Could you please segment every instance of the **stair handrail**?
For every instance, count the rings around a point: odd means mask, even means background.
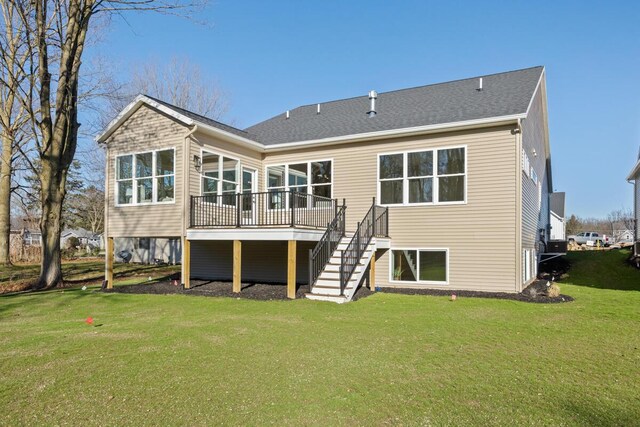
[[[333,255],[340,241],[345,235],[346,213],[346,204],[344,198],[342,206],[336,205],[336,211],[334,219],[329,223],[325,232],[314,248],[309,250],[309,284],[310,292],[318,278]]]
[[[356,232],[344,251],[341,253],[340,276],[340,295],[343,295],[347,284],[351,278],[363,254],[374,236],[384,237],[388,237],[388,208],[376,205],[376,200],[374,196],[372,204],[361,222],[358,222]]]

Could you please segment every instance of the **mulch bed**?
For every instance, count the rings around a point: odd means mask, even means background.
[[[268,301],[273,300],[289,300],[286,295],[286,284],[242,283],[241,292],[237,293],[232,292],[232,282],[218,281],[192,280],[192,287],[189,289],[183,289],[179,286],[173,285],[171,281],[166,281],[148,284],[144,284],[117,286],[110,290],[105,289],[104,292],[143,294],[173,294],[237,298]],[[356,300],[373,294],[367,287],[360,287],[352,300]],[[309,290],[308,285],[299,285],[296,292],[296,299],[302,299]]]
[[[513,300],[532,303],[558,303],[569,302],[575,300],[570,296],[561,294],[557,297],[550,297],[542,295],[531,297],[523,293],[482,292],[482,291],[455,290],[423,289],[390,288],[381,288],[380,292],[387,293],[392,293],[410,295],[450,296],[454,294],[459,298],[481,298],[502,299]]]
[[[242,283],[240,294],[232,292],[232,282],[224,281],[192,280],[192,286],[189,290],[173,285],[173,280],[157,282],[156,283],[118,286],[110,290],[104,289],[105,292],[142,294],[174,294],[251,299],[256,300],[287,300],[285,284],[249,283]],[[560,277],[568,271],[570,265],[564,257],[560,257],[541,264],[538,275],[542,278],[529,286],[521,293],[488,292],[463,290],[439,289],[379,288],[379,292],[412,295],[450,296],[454,294],[459,297],[503,299],[534,303],[561,303],[575,301],[571,296],[561,294],[556,297],[546,296],[546,284]],[[353,300],[357,300],[373,294],[366,286],[361,286],[354,296]],[[296,292],[296,299],[302,299],[309,290],[308,285],[298,285]],[[173,278],[179,278],[175,274]]]

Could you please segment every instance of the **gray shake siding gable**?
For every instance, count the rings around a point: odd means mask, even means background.
[[[391,250],[377,250],[376,279],[377,286],[423,287],[511,292],[518,292],[529,282],[522,277],[525,270],[524,250],[533,258],[538,247],[539,229],[546,229],[549,220],[548,205],[550,156],[548,150],[543,68],[535,68],[484,77],[483,94],[476,90],[477,78],[380,94],[378,121],[360,121],[361,98],[338,101],[321,106],[321,113],[305,119],[306,107],[293,110],[289,119],[279,116],[244,130],[235,129],[153,99],[138,98],[138,109],[107,131],[104,137],[108,147],[108,236],[123,239],[139,237],[185,238],[188,226],[190,196],[200,196],[202,178],[194,163],[206,151],[238,160],[241,165],[257,171],[257,191],[267,191],[266,167],[331,159],[333,197],[347,203],[347,230],[352,232],[378,194],[378,158],[379,154],[464,147],[466,159],[464,202],[452,204],[389,206],[390,249],[442,249],[448,253],[448,273],[446,284],[396,282],[391,277]],[[175,180],[176,202],[169,205],[115,206],[113,176],[116,155],[175,146],[176,152]],[[242,280],[273,282],[286,280],[286,241],[245,241],[242,247]],[[228,240],[193,240],[191,244],[191,277],[230,280],[232,273],[232,242]],[[308,251],[315,243],[298,241],[297,282],[306,284]],[[407,126],[440,125],[443,120],[456,120],[456,126],[420,130],[402,135]],[[523,171],[522,153],[527,155],[538,184],[531,179],[532,173]],[[340,138],[353,132],[353,138],[345,142],[328,143],[321,138]],[[409,108],[417,111],[403,120],[400,113]],[[369,137],[366,131],[387,133]],[[456,101],[461,107],[454,113]]]

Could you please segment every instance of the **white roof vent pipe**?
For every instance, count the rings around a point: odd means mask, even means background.
[[[286,119],[289,119],[290,117],[290,112],[288,109],[286,112]]]
[[[317,114],[320,114],[321,104],[318,103],[317,106]]]
[[[373,117],[377,114],[375,106],[375,104],[377,97],[377,92],[374,90],[369,91],[370,109],[367,113],[368,117]]]
[[[479,79],[479,84],[477,90],[478,91],[482,91],[483,89],[483,79],[481,76]]]

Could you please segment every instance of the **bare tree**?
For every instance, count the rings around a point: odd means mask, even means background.
[[[10,218],[13,168],[19,149],[27,139],[25,131],[28,115],[26,110],[20,101],[20,94],[25,90],[24,85],[29,82],[30,72],[28,68],[29,52],[26,35],[22,30],[19,12],[15,5],[11,2],[1,1],[0,6],[2,17],[0,24],[0,132],[1,145],[0,168],[0,264],[10,264]]]
[[[20,18],[20,30],[27,42],[29,68],[32,72],[29,90],[20,94],[21,104],[27,111],[34,130],[34,143],[38,151],[41,210],[40,228],[42,233],[42,256],[40,276],[35,288],[46,289],[56,286],[62,278],[61,266],[60,241],[63,207],[68,172],[76,151],[79,131],[78,110],[80,75],[83,55],[91,25],[97,15],[120,13],[127,11],[152,11],[169,14],[186,13],[201,5],[201,1],[194,2],[171,0],[0,0],[14,7]]]
[[[116,86],[108,98],[108,106],[102,126],[106,126],[110,120],[126,107],[138,94],[144,94],[172,104],[176,106],[216,120],[221,118],[228,110],[228,97],[216,81],[202,72],[201,68],[187,59],[174,56],[168,60],[160,62],[152,61],[133,67],[129,81]]]

